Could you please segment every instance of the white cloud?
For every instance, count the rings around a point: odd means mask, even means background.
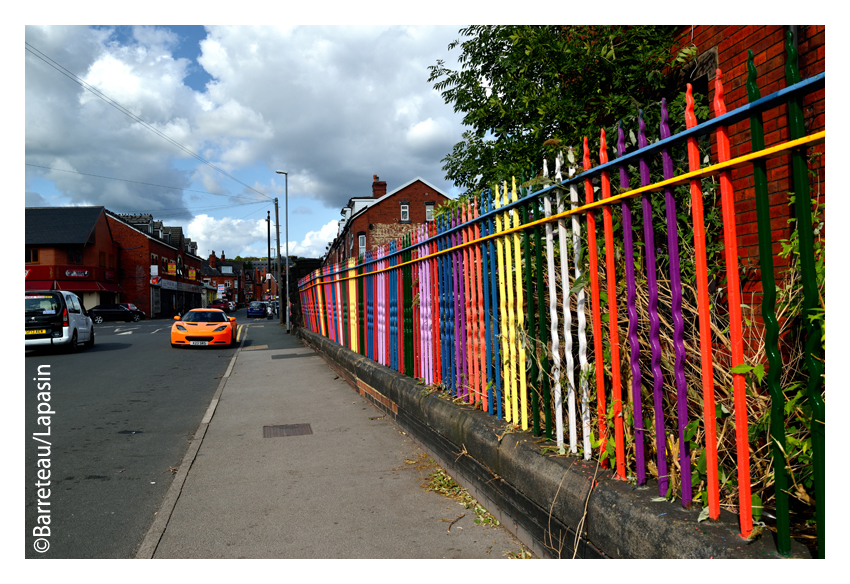
[[[435,120],[429,117],[425,120],[417,123],[409,128],[406,134],[406,142],[415,153],[430,154],[436,150],[443,152],[450,150],[453,143],[452,128],[448,121],[444,119]]]
[[[317,231],[309,231],[300,243],[293,241],[289,241],[289,254],[294,256],[316,258],[323,256],[326,250],[326,245],[336,237],[338,230],[338,220],[331,220]],[[282,255],[286,255],[283,246],[281,250]]]
[[[188,225],[188,236],[194,241],[198,242],[198,252],[201,257],[206,257],[214,250],[219,257],[223,250],[227,257],[246,256],[266,256],[268,252],[267,242],[268,238],[267,224],[265,219],[235,219],[228,217],[221,219],[216,219],[206,214],[195,215]],[[271,239],[274,246],[274,232]]]

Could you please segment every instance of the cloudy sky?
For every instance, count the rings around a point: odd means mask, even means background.
[[[353,196],[370,196],[373,173],[379,175],[390,191],[419,175],[453,197],[458,191],[445,180],[440,161],[461,137],[460,118],[429,84],[427,67],[442,59],[454,64],[458,52],[446,49],[462,26],[109,26],[25,26],[25,206],[101,205],[117,213],[150,213],[168,225],[180,225],[199,246],[199,254],[267,255],[267,211],[274,222],[273,198],[279,198],[282,250],[285,242],[284,179],[275,169],[289,172],[289,248],[292,255],[319,257],[335,235],[341,207]]]

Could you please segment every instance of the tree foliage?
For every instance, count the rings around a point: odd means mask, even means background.
[[[460,48],[459,70],[449,69],[441,59],[431,66],[429,80],[455,111],[464,113],[463,124],[468,127],[462,139],[443,160],[446,178],[467,192],[477,191],[511,175],[518,176],[533,167],[539,167],[542,153],[549,147],[579,146],[583,137],[598,135],[600,129],[613,127],[619,119],[636,116],[638,110],[658,101],[667,89],[667,73],[686,62],[694,54],[688,49],[673,53],[675,26],[485,26],[477,25],[461,29],[459,38],[449,45],[449,50]]]

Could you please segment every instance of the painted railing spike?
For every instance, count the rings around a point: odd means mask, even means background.
[[[561,363],[556,282],[553,235],[553,225],[550,221],[545,226],[546,250],[548,285],[550,329],[551,338],[552,372],[555,419],[555,432],[556,444],[561,454],[565,453],[563,435],[563,409],[561,383]],[[551,196],[545,196],[543,200],[545,217],[549,218],[552,213],[552,205]],[[543,162],[543,177],[548,178],[548,169],[545,156]],[[553,191],[553,196],[557,196],[557,191]],[[559,175],[561,169],[556,165]],[[538,294],[543,291],[539,289]]]
[[[745,364],[743,350],[743,330],[741,308],[742,304],[739,277],[738,252],[734,204],[734,194],[731,179],[731,171],[721,171],[719,176],[724,236],[724,249],[726,261],[727,288],[731,350],[731,369]],[[752,531],[752,509],[749,458],[749,445],[747,411],[746,382],[744,373],[732,373],[735,410],[735,429],[737,448],[739,515],[742,537],[748,537]],[[726,113],[722,73],[719,67],[716,71],[714,109],[715,116],[720,116]],[[726,126],[719,126],[717,133],[718,162],[723,162],[730,159],[730,143]]]
[[[669,480],[666,453],[666,436],[663,411],[663,380],[661,367],[660,320],[658,313],[658,291],[656,271],[657,267],[655,248],[655,237],[652,220],[652,208],[649,195],[645,193],[641,198],[645,253],[645,269],[648,291],[648,308],[650,324],[650,345],[651,351],[650,364],[653,380],[653,399],[656,445],[656,465],[658,476],[658,494],[666,497],[669,485]],[[639,110],[638,148],[642,149],[648,146],[643,111]],[[649,166],[645,158],[641,157],[638,161],[642,187],[651,184]]]
[[[705,451],[706,455],[706,486],[710,519],[715,520],[719,518],[719,497],[714,377],[711,336],[711,323],[709,309],[708,283],[702,185],[700,180],[692,180],[690,184],[695,268],[697,284],[697,300],[699,317],[702,384],[703,388]],[[687,83],[685,116],[687,129],[698,125],[694,109],[693,87]],[[687,140],[689,171],[694,171],[700,168],[700,155],[696,137]]]
[[[638,485],[643,485],[646,481],[645,442],[645,430],[642,422],[643,418],[641,388],[641,372],[639,364],[638,315],[636,304],[637,288],[635,278],[634,245],[634,236],[632,224],[632,213],[628,202],[624,200],[621,204],[627,295],[628,333],[628,340],[630,351],[629,361],[630,365],[632,385],[632,399],[634,427],[635,461],[636,480]],[[626,152],[625,135],[621,120],[618,125],[618,136],[617,149],[618,157],[624,156]],[[629,181],[626,166],[620,166],[620,188],[624,191],[629,190]]]
[[[683,339],[684,329],[684,319],[682,315],[682,289],[678,243],[677,210],[672,188],[667,187],[664,191],[667,233],[668,254],[670,270],[670,285],[672,298],[671,313],[674,326],[673,341],[675,357],[674,372],[677,400],[679,456],[679,466],[683,469],[691,469],[689,441],[685,438],[688,422],[687,386],[684,370],[686,352]],[[692,498],[691,472],[681,472],[681,497],[683,507],[690,508]],[[666,98],[662,99],[660,135],[662,140],[670,136]],[[662,154],[663,175],[665,179],[672,178],[674,174],[673,161],[668,149],[663,149]]]
[[[608,298],[609,340],[611,359],[613,411],[613,419],[615,438],[616,472],[621,481],[626,479],[625,464],[624,423],[622,409],[622,397],[619,349],[619,341],[617,299],[617,281],[615,263],[615,255],[613,237],[613,219],[610,205],[606,205],[603,209],[603,224],[605,243],[606,269],[606,290]],[[602,200],[607,199],[611,197],[610,177],[608,172],[603,172],[601,178]],[[600,164],[608,163],[606,136],[602,128],[600,139]]]
[[[598,269],[595,213],[591,211],[586,214],[589,258],[589,271],[591,284],[592,318],[592,324],[594,343],[594,357],[597,393],[597,421],[599,433],[599,455],[607,454],[607,426],[606,417],[607,413],[604,380],[604,367],[599,283],[598,278]],[[585,171],[589,170],[591,165],[589,152],[588,139],[584,136],[583,143],[583,164]],[[589,178],[584,181],[586,204],[594,202],[594,193],[591,181]]]

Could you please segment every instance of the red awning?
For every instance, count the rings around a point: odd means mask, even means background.
[[[25,291],[36,290],[52,290],[54,282],[52,281],[47,281],[35,280],[31,281],[25,280]]]
[[[125,291],[120,285],[112,283],[106,282],[97,282],[97,283],[101,290],[109,292],[121,293],[125,293]]]
[[[97,282],[89,281],[71,281],[65,280],[63,281],[57,281],[58,289],[65,291],[78,292],[95,292],[100,291],[100,289]]]

